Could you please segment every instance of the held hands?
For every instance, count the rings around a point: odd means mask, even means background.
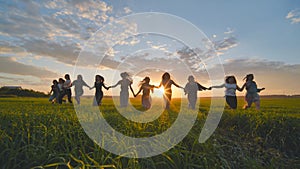
[[[262,92],[260,91],[265,90],[265,88],[260,88],[262,89],[258,89],[257,92]]]
[[[208,87],[210,88],[207,88],[207,90],[212,90],[212,87]]]

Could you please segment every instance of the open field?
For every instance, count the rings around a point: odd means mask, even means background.
[[[166,169],[183,168],[300,168],[300,98],[262,98],[262,107],[259,112],[254,109],[242,110],[243,100],[239,97],[239,108],[235,111],[225,108],[220,124],[212,136],[203,145],[198,142],[199,135],[209,110],[210,98],[201,98],[198,117],[191,131],[177,146],[162,154],[150,158],[134,159],[118,156],[102,149],[87,136],[78,121],[73,105],[65,104],[61,105],[49,104],[46,98],[0,98],[0,168],[120,168],[162,168]],[[176,109],[163,113],[157,120],[145,124],[130,122],[120,115],[115,108],[111,99],[105,98],[100,109],[105,111],[104,116],[110,125],[125,135],[139,137],[148,136],[162,132],[169,128],[177,117]],[[132,104],[140,110],[140,100],[132,99]],[[175,99],[172,104],[179,105],[180,101]]]

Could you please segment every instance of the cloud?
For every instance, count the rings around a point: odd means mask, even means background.
[[[50,71],[49,70],[33,66],[23,64],[16,61],[13,58],[9,57],[0,57],[0,72],[2,73],[6,73],[20,75],[28,75],[37,77],[42,79],[45,78],[54,78],[59,76],[57,73]]]
[[[3,9],[0,20],[0,37],[11,46],[17,46],[38,57],[41,56],[45,56],[50,57],[67,64],[73,63],[79,52],[86,40],[92,36],[94,32],[109,21],[114,20],[115,15],[113,11],[113,7],[106,2],[98,0],[76,1],[78,0],[72,1],[65,0],[59,1],[9,1],[1,2],[1,9]],[[1,54],[9,55],[13,51],[4,50],[1,44]],[[137,43],[136,41],[131,41],[132,44]],[[123,13],[131,9],[127,8]]]
[[[289,21],[293,24],[299,23],[300,21],[300,9],[295,9],[291,11],[287,14],[286,19],[291,20]]]
[[[128,7],[124,7],[124,10],[125,14],[128,14],[132,12],[132,10]]]
[[[231,33],[230,36],[225,37],[221,40],[214,40],[210,42],[206,42],[210,44],[212,43],[212,47],[213,48],[208,48],[206,49],[198,47],[198,48],[191,49],[187,47],[183,47],[183,48],[178,50],[177,53],[181,59],[183,59],[185,62],[193,71],[198,72],[203,70],[204,68],[205,67],[201,66],[205,60],[213,59],[215,57],[223,55],[225,52],[232,48],[236,47],[238,44],[237,40]],[[224,33],[227,34],[229,33]],[[211,45],[207,45],[210,46],[211,46]]]
[[[270,94],[274,93],[279,94],[300,94],[300,88],[299,90],[300,83],[300,79],[296,77],[300,77],[300,64],[296,64],[292,65],[281,62],[273,61],[258,59],[233,59],[225,61],[223,65],[224,69],[226,75],[235,75],[237,78],[239,84],[242,85],[243,83],[242,79],[246,74],[253,73],[255,77],[255,81],[257,82],[259,87],[264,87],[267,89],[263,94]],[[220,65],[215,65],[215,67],[222,66]]]

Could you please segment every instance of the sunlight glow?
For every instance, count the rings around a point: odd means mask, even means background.
[[[162,87],[158,88],[155,88],[153,93],[153,97],[161,97],[159,98],[163,97],[164,92],[164,88]]]

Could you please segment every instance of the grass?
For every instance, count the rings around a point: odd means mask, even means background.
[[[242,110],[243,100],[239,99],[239,109],[235,111],[225,109],[221,120],[217,129],[211,137],[203,144],[198,143],[198,138],[209,110],[210,98],[202,98],[197,119],[189,134],[176,146],[163,154],[148,158],[128,158],[115,155],[101,148],[88,137],[82,128],[78,120],[73,106],[68,104],[61,105],[53,105],[48,103],[47,99],[27,98],[0,98],[0,168],[116,168],[120,169],[127,168],[180,168],[296,168],[300,168],[300,153],[298,144],[300,143],[300,111],[299,98],[263,98],[261,102],[262,107],[259,112],[254,109]],[[175,108],[168,112],[164,112],[158,119],[148,123],[140,123],[129,121],[118,113],[111,99],[105,98],[100,109],[104,111],[103,115],[110,125],[123,134],[136,137],[146,137],[161,133],[169,128],[177,117],[178,113]],[[132,103],[137,109],[142,110],[139,100],[133,98]],[[180,100],[173,99],[173,105],[180,106]]]

